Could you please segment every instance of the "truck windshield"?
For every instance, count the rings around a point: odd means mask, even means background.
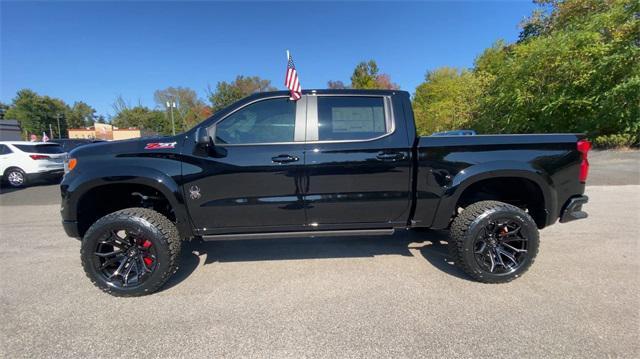
[[[40,144],[36,145],[14,145],[23,152],[34,153],[49,154],[53,154],[64,153],[62,147],[58,144]]]

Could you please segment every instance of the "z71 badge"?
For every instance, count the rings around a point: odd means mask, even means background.
[[[166,149],[172,149],[176,147],[177,142],[169,142],[165,143],[147,143],[144,149],[147,150]]]

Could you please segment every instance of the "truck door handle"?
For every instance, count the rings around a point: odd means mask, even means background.
[[[384,161],[395,161],[402,160],[406,157],[403,153],[397,152],[379,152],[376,157],[378,159]]]
[[[272,157],[272,161],[275,163],[284,163],[295,162],[299,160],[299,158],[295,156],[293,156],[286,154],[282,154],[275,157]]]

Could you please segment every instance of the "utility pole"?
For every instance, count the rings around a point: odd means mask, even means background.
[[[57,113],[57,114],[56,118],[57,116],[58,133],[58,138],[61,139],[60,121],[60,113]],[[52,138],[53,140],[53,137]]]
[[[170,111],[172,127],[172,132],[175,137],[175,125],[174,121],[173,108],[177,107],[175,101],[167,101],[166,104]]]
[[[53,141],[54,137],[52,131],[52,127],[50,123],[49,125],[50,133],[50,137]]]

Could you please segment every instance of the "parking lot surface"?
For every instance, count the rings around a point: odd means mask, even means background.
[[[541,249],[535,264],[524,276],[508,284],[490,285],[474,282],[448,262],[444,231],[402,232],[390,237],[308,238],[197,243],[185,243],[178,273],[162,291],[150,296],[138,298],[114,298],[95,289],[83,273],[79,258],[80,242],[66,237],[60,225],[57,187],[44,185],[2,194],[0,210],[0,357],[119,357],[130,356],[163,357],[475,357],[640,357],[640,184],[616,186],[587,186],[589,219],[553,226],[541,231]]]

